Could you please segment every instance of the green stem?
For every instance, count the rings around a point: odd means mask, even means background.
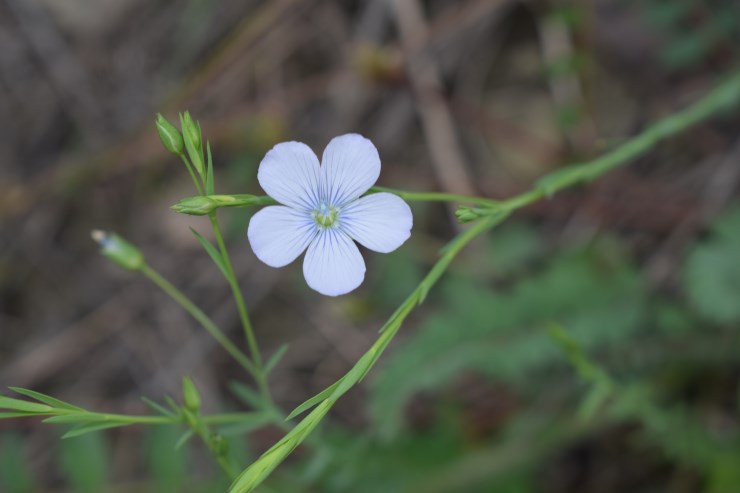
[[[225,268],[225,276],[231,288],[241,322],[247,341],[255,371],[253,375],[255,379],[260,391],[268,404],[273,403],[268,384],[259,347],[248,314],[244,298],[234,272],[215,211],[209,213],[209,216],[212,226]]]
[[[203,196],[204,194],[203,189],[195,173],[191,164],[187,158],[184,154],[179,154],[186,167],[190,175],[197,190],[199,195]]]
[[[235,473],[229,460],[228,455],[228,450],[223,442],[223,438],[212,433],[202,416],[198,412],[194,413],[184,409],[184,415],[185,421],[190,427],[200,438],[214,456],[219,465],[227,476],[231,479],[235,478]]]
[[[201,324],[212,337],[247,371],[256,379],[261,372],[225,335],[217,325],[198,307],[178,289],[148,265],[145,264],[141,269],[142,273],[159,287]]]
[[[383,187],[374,186],[370,189],[369,193],[385,192],[397,195],[405,200],[413,202],[451,202],[470,203],[493,207],[498,206],[500,202],[496,200],[482,197],[453,194],[438,192],[413,192]]]

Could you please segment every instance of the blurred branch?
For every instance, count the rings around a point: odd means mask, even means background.
[[[59,100],[87,137],[97,140],[102,136],[106,127],[102,111],[94,97],[95,92],[85,69],[69,48],[64,39],[39,3],[22,0],[6,0],[6,4],[45,70],[52,85],[59,94]]]
[[[467,222],[483,217],[517,209],[543,198],[549,198],[557,192],[580,183],[590,182],[614,168],[624,165],[648,151],[661,141],[678,134],[721,111],[735,106],[740,100],[740,74],[738,72],[691,106],[659,121],[612,151],[589,162],[571,165],[549,174],[540,179],[532,190],[502,202],[494,207],[472,209],[463,207],[456,213],[460,219]]]
[[[415,93],[426,139],[430,151],[432,164],[442,189],[453,193],[472,194],[474,187],[467,172],[449,108],[442,95],[442,84],[440,71],[434,58],[425,50],[420,49],[428,43],[429,31],[423,14],[422,7],[417,0],[397,0],[392,3],[397,18],[402,47],[407,59],[408,74]]]

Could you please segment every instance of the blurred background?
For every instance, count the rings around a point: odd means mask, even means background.
[[[566,164],[593,158],[703,95],[740,62],[740,6],[736,0],[520,0],[276,1],[0,0],[0,385],[32,388],[94,410],[138,414],[150,412],[139,398],[179,397],[181,376],[193,376],[209,413],[249,409],[230,388],[248,378],[182,310],[146,280],[106,262],[88,235],[92,228],[114,230],[141,247],[150,263],[200,304],[239,345],[242,334],[228,287],[187,227],[210,232],[207,219],[176,215],[168,206],[195,193],[181,162],[161,148],[153,123],[157,111],[174,121],[179,111],[190,110],[214,148],[217,192],[261,194],[255,171],[266,150],[283,139],[307,142],[318,154],[335,134],[361,132],[377,145],[384,165],[379,185],[412,190],[466,193],[503,199],[526,190],[539,177]],[[369,378],[339,402],[311,442],[297,450],[263,487],[264,492],[474,492],[507,493],[740,492],[740,207],[740,111],[736,108],[658,146],[629,166],[525,209],[463,252],[423,306],[414,312]],[[461,229],[448,206],[414,204],[415,226],[411,240],[391,255],[367,254],[368,275],[361,289],[335,300],[308,290],[298,263],[276,271],[256,261],[245,238],[250,209],[221,211],[234,261],[263,350],[269,355],[286,341],[290,349],[270,378],[278,404],[287,411],[340,377],[374,341],[378,328],[419,281],[445,243]],[[64,430],[33,419],[0,421],[0,492],[217,492],[228,484],[202,446],[194,441],[174,451],[181,429],[130,427],[59,441]],[[546,330],[553,322],[562,326],[621,389],[602,398],[578,376]],[[245,466],[283,435],[279,429],[243,430],[225,429],[233,455]]]

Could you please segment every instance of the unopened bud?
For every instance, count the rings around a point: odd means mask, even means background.
[[[177,212],[190,215],[207,215],[218,207],[219,203],[208,196],[195,196],[182,199],[177,203],[170,207]]]
[[[195,149],[201,149],[202,145],[200,125],[193,120],[189,112],[186,111],[183,116],[182,121],[182,126],[183,132],[186,132],[188,137],[192,143]]]
[[[178,155],[182,155],[185,149],[182,135],[179,130],[160,114],[157,114],[156,122],[156,127],[161,141],[163,145],[168,151]]]
[[[190,115],[188,111],[181,115],[181,126],[183,134],[185,147],[192,163],[199,175],[204,176],[205,167],[204,162],[200,125],[195,122]]]
[[[466,207],[460,207],[455,211],[455,215],[461,223],[465,223],[470,222],[479,218],[480,214],[477,213],[475,209],[473,209]]]
[[[183,397],[186,408],[190,411],[197,414],[199,412],[201,405],[201,401],[199,393],[191,379],[188,377],[183,377],[182,389],[183,393]]]
[[[125,269],[135,271],[141,269],[144,265],[144,257],[140,250],[117,234],[99,230],[95,230],[91,232],[92,239],[99,244],[101,248],[100,253]]]

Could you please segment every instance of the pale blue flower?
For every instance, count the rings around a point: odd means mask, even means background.
[[[282,267],[292,262],[307,248],[303,266],[305,279],[310,287],[325,295],[336,296],[350,292],[359,286],[364,279],[365,265],[355,241],[369,249],[383,253],[394,251],[409,238],[413,220],[409,206],[398,196],[388,193],[376,193],[361,197],[378,179],[381,165],[377,149],[369,140],[357,134],[348,134],[332,139],[324,151],[321,164],[316,156],[307,145],[297,142],[280,143],[273,147],[262,160],[258,172],[258,180],[264,191],[282,205],[265,207],[252,217],[248,230],[249,241],[257,257],[271,267]]]

